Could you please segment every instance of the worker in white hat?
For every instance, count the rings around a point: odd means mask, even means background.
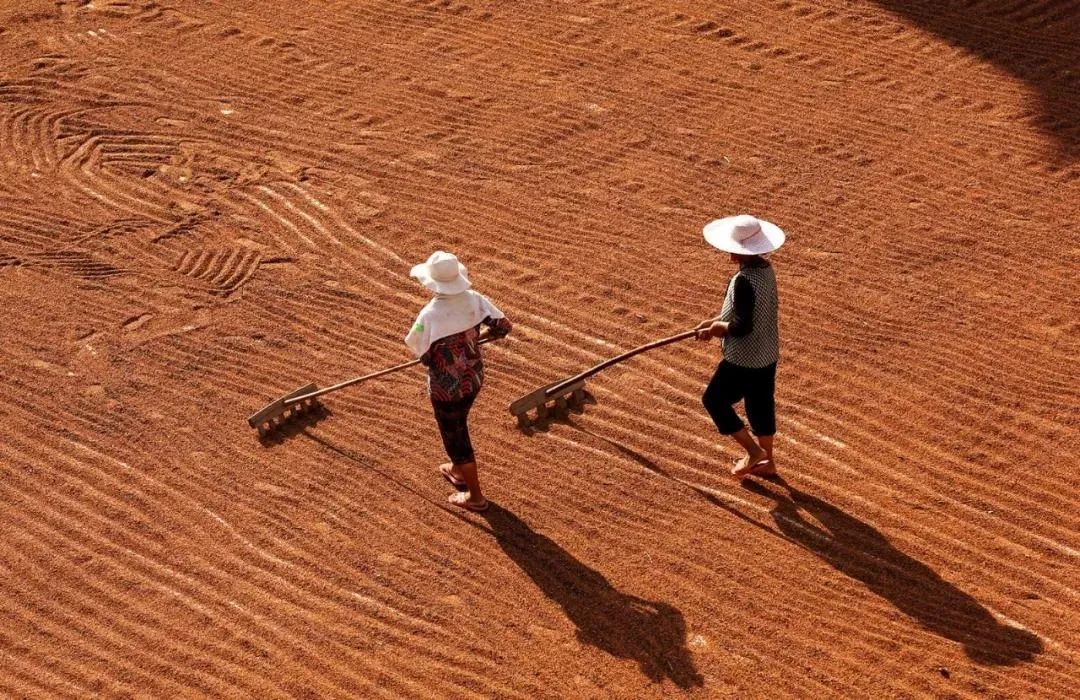
[[[479,341],[485,336],[502,337],[510,332],[512,324],[486,297],[471,289],[466,267],[452,254],[437,250],[427,261],[413,267],[410,274],[435,295],[421,310],[405,339],[405,343],[428,369],[428,389],[438,427],[450,461],[439,466],[440,474],[458,490],[449,499],[453,505],[477,512],[485,511],[489,506],[480,487],[475,454],[470,439],[467,422],[469,412],[483,383],[484,371]]]
[[[732,262],[738,265],[738,270],[730,280],[720,315],[706,320],[697,326],[699,340],[723,338],[723,356],[702,397],[703,403],[721,434],[730,436],[747,452],[731,469],[732,475],[740,479],[752,475],[765,476],[777,473],[773,445],[776,428],[775,405],[775,382],[779,351],[777,283],[774,270],[767,258],[785,242],[785,233],[776,225],[749,215],[739,215],[712,221],[704,227],[704,237],[709,244],[729,254]],[[752,435],[735,412],[734,404],[743,400]]]

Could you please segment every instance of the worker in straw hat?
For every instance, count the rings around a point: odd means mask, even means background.
[[[703,403],[720,433],[731,437],[747,452],[731,469],[732,475],[740,479],[750,475],[766,476],[777,473],[773,445],[776,426],[774,393],[777,364],[779,358],[778,299],[775,271],[767,258],[784,243],[785,233],[777,226],[749,215],[740,215],[715,220],[704,226],[704,237],[709,244],[727,253],[738,269],[729,282],[720,315],[706,320],[697,326],[699,340],[723,338],[723,356],[702,397]],[[743,400],[752,435],[735,412],[733,404]]]
[[[510,321],[486,297],[471,289],[466,267],[452,254],[437,250],[426,261],[413,267],[409,274],[435,295],[423,308],[404,341],[428,369],[428,389],[437,424],[450,462],[438,466],[442,476],[458,490],[449,497],[450,504],[476,512],[486,510],[488,505],[480,486],[476,461],[467,426],[468,414],[482,386],[484,373],[479,341],[486,336],[497,338],[506,336],[512,328]]]

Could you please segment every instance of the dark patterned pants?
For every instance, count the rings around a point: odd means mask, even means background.
[[[774,400],[776,364],[761,368],[746,368],[723,361],[718,366],[701,399],[721,434],[730,435],[740,431],[744,426],[734,409],[734,404],[741,400],[745,401],[745,410],[753,433],[758,436],[773,436],[776,431],[775,404]]]
[[[475,461],[475,457],[468,430],[467,422],[468,414],[477,395],[473,394],[460,400],[447,402],[432,400],[435,418],[447,453],[454,466]]]

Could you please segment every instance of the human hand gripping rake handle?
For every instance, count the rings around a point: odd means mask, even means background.
[[[284,399],[283,403],[286,407],[330,393],[347,387],[359,383],[389,374],[420,364],[420,360],[418,359],[358,377],[315,391],[301,395]],[[480,345],[493,341],[494,337],[486,337],[479,340]]]

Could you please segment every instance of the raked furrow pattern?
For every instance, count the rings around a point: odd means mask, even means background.
[[[16,697],[152,696],[343,697],[1075,697],[1080,681],[1080,451],[1080,76],[1080,6],[1070,0],[655,2],[640,0],[516,3],[475,0],[256,2],[23,1],[0,8],[0,530],[0,695]],[[700,237],[708,219],[748,210],[785,227],[790,241],[775,257],[781,300],[777,459],[783,479],[739,485],[726,475],[735,451],[714,430],[699,401],[719,349],[689,342],[642,355],[589,381],[595,402],[538,430],[518,431],[505,406],[526,392],[717,313],[732,266]],[[272,399],[312,381],[323,386],[410,359],[401,340],[427,297],[407,272],[438,248],[460,254],[476,284],[516,323],[513,335],[485,349],[488,381],[469,422],[491,511],[483,517],[454,511],[435,467],[444,457],[419,368],[327,396],[320,414],[261,442],[243,419]]]

